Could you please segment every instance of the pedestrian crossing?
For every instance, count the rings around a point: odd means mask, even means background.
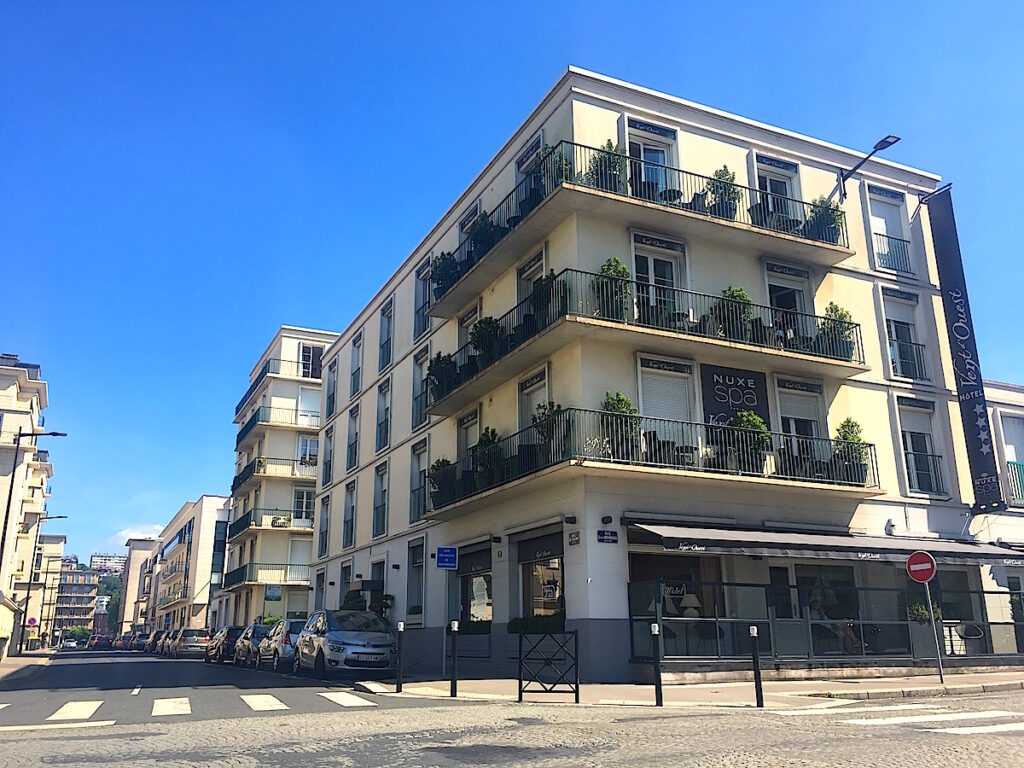
[[[838,724],[863,728],[871,728],[901,726],[918,731],[962,736],[1024,732],[1024,712],[990,709],[977,710],[957,709],[936,703],[909,703],[882,705],[861,705],[855,702],[832,702],[826,705],[800,709],[772,710],[771,714],[790,719],[832,717]]]

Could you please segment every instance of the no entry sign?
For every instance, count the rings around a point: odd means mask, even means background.
[[[927,552],[921,551],[916,551],[909,556],[907,563],[907,571],[910,578],[916,582],[923,584],[930,582],[936,573],[936,562],[933,556]]]

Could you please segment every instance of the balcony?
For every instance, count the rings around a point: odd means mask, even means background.
[[[564,218],[579,209],[598,217],[632,226],[657,229],[678,228],[682,233],[794,257],[831,267],[852,255],[844,216],[830,208],[780,196],[611,152],[568,142],[560,142],[533,165],[533,172],[513,189],[492,211],[481,214],[454,252],[436,257],[430,270],[435,301],[428,310],[432,316],[450,318],[522,257],[522,249],[533,245]]]
[[[160,577],[162,582],[169,582],[177,579],[179,575],[183,575],[185,571],[185,567],[184,563],[179,562],[171,565],[161,571]]]
[[[925,362],[926,345],[905,341],[901,341],[889,338],[890,357],[894,375],[918,381],[930,381]]]
[[[241,399],[236,405],[235,412],[235,418],[242,412],[249,400],[258,389],[268,375],[277,375],[287,377],[312,379],[319,380],[321,375],[320,364],[315,365],[311,362],[300,362],[283,360],[275,358],[271,358],[264,363]]]
[[[304,459],[284,459],[264,457],[258,457],[245,465],[235,477],[232,484],[232,494],[254,477],[289,478],[299,478],[315,480],[317,461],[316,456]]]
[[[162,607],[183,599],[187,597],[187,590],[183,588],[181,589],[175,590],[160,597],[157,602],[157,607]]]
[[[320,425],[320,415],[318,411],[306,411],[284,408],[277,408],[266,406],[260,406],[246,422],[239,431],[236,437],[236,449],[240,446],[255,428],[260,425],[292,427],[314,430],[318,429]]]
[[[257,508],[248,511],[229,525],[228,534],[228,541],[251,529],[260,529],[264,528],[286,530],[312,530],[313,522],[313,510],[288,510]]]
[[[487,327],[475,326],[476,345],[468,343],[449,358],[431,360],[428,378],[432,400],[429,413],[443,415],[454,414],[496,386],[541,361],[573,339],[586,336],[597,341],[623,342],[623,328],[635,334],[647,352],[674,355],[713,356],[717,363],[763,366],[765,353],[771,355],[786,371],[843,378],[866,371],[860,324],[711,295],[568,269],[538,285],[533,294]]]
[[[941,496],[946,494],[942,469],[943,460],[941,455],[906,451],[905,456],[909,485],[912,492]]]
[[[227,589],[244,584],[300,584],[305,585],[309,583],[309,564],[284,564],[248,563],[224,574],[222,588]]]
[[[873,233],[872,238],[876,259],[876,263],[878,267],[891,270],[908,275],[914,274],[911,262],[909,241],[879,233]]]
[[[788,486],[818,494],[829,490],[847,492],[856,497],[880,495],[875,445],[670,420],[642,416],[569,408],[456,462],[430,476],[432,509],[442,510],[477,495],[561,464],[571,468],[642,468],[696,482],[748,482]]]
[[[1010,492],[1010,504],[1017,507],[1024,506],[1024,462],[1012,461],[1007,461]]]

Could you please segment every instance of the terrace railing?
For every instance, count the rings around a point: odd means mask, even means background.
[[[1008,469],[1011,503],[1016,506],[1024,506],[1024,462],[1014,461],[1008,461]]]
[[[303,478],[316,479],[317,457],[312,456],[304,459],[285,459],[265,457],[258,457],[249,462],[236,476],[232,484],[232,493],[240,487],[254,475],[261,475],[288,478]]]
[[[245,423],[239,431],[236,437],[236,448],[250,434],[258,423],[287,426],[320,427],[320,411],[307,411],[285,408],[265,406],[260,406]]]
[[[898,376],[927,382],[930,378],[926,366],[926,347],[922,344],[893,339],[889,339],[890,353],[894,373]]]
[[[872,238],[878,266],[906,274],[914,274],[911,262],[910,242],[907,240],[879,233],[873,233]]]
[[[941,495],[946,493],[942,471],[943,459],[941,455],[906,451],[905,456],[909,483],[911,491]]]
[[[236,406],[235,411],[236,418],[242,411],[249,400],[268,375],[278,375],[307,378],[319,379],[321,374],[320,366],[309,362],[300,362],[271,358],[266,361]]]

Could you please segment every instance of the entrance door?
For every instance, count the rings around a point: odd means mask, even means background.
[[[664,328],[668,328],[677,308],[676,281],[676,260],[645,253],[639,252],[635,256],[635,272],[638,295],[637,299],[639,320],[641,324]]]

